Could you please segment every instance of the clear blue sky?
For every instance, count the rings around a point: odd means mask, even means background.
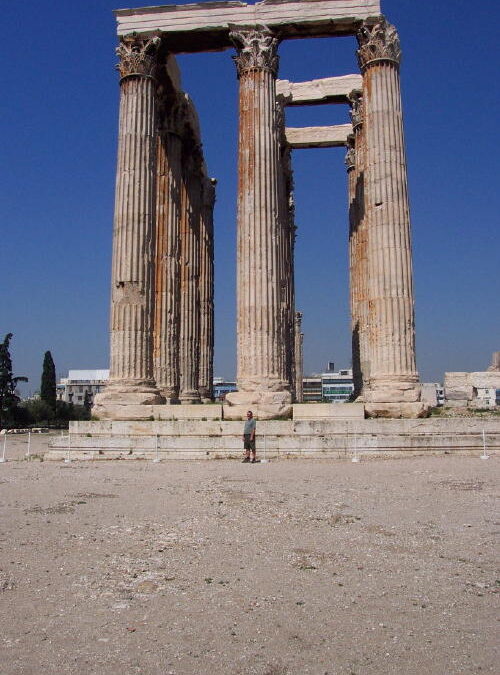
[[[26,0],[2,3],[2,100],[0,111],[1,174],[0,185],[1,261],[0,336],[13,331],[12,351],[15,374],[31,378],[24,391],[38,390],[44,350],[51,349],[59,376],[71,369],[108,367],[108,308],[118,105],[118,77],[115,71],[115,21],[111,10],[121,5],[114,0]],[[403,48],[402,84],[413,231],[418,365],[423,380],[441,380],[446,370],[482,370],[489,364],[492,351],[500,349],[500,230],[498,36],[499,0],[382,0],[382,10],[399,31]],[[297,309],[304,311],[305,372],[321,370],[330,359],[343,368],[350,364],[347,270],[347,191],[342,149],[295,150],[294,156],[298,234],[296,254]],[[230,52],[179,56],[185,90],[192,95],[200,115],[205,152],[210,174],[219,180],[215,217],[216,255],[216,374],[231,378],[235,373],[235,251],[237,80]],[[281,45],[280,77],[296,81],[356,72],[355,38],[288,41]],[[340,123],[348,120],[346,105],[291,109],[286,122],[292,126]],[[149,0],[132,6],[154,4]]]

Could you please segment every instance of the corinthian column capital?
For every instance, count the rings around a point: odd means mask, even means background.
[[[120,74],[121,79],[131,76],[154,77],[157,65],[157,52],[161,41],[160,37],[146,38],[141,38],[134,36],[126,36],[121,39],[119,46],[115,49],[120,61],[116,66]]]
[[[229,34],[229,36],[237,51],[237,55],[233,57],[237,68],[238,78],[244,73],[253,70],[266,70],[271,72],[275,76],[277,75],[279,60],[277,53],[279,40],[274,33],[264,26],[256,26],[252,27],[234,27]]]
[[[375,61],[385,60],[392,61],[399,65],[401,58],[401,51],[399,37],[396,28],[391,24],[386,21],[385,17],[381,16],[375,23],[364,22],[357,34],[359,48],[357,52],[358,61],[361,71],[364,71],[368,65]]]

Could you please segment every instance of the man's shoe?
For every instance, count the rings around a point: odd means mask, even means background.
[[[251,461],[249,457],[245,457],[242,461],[242,463],[250,463],[250,461]]]
[[[258,463],[261,461],[259,460],[258,460],[254,458],[254,459],[251,460],[251,463]]]

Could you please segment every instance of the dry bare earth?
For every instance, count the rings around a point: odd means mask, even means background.
[[[499,460],[448,456],[382,461],[345,462],[300,460],[246,466],[234,461],[59,463],[15,461],[0,465],[0,668],[1,674],[66,673],[285,674],[386,674],[496,672],[495,617],[499,576],[495,564],[495,488]]]

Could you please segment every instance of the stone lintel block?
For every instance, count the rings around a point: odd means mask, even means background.
[[[341,403],[337,404],[327,403],[311,403],[307,404],[293,404],[293,420],[299,420],[336,419],[364,419],[365,416],[363,403]]]
[[[124,36],[134,32],[145,35],[164,33],[168,35],[168,45],[171,52],[194,52],[225,49],[232,46],[229,37],[230,27],[262,24],[279,31],[281,39],[288,38],[354,34],[363,20],[377,16],[381,13],[380,0],[294,0],[290,1],[248,3],[238,2],[204,2],[182,5],[168,5],[130,9],[115,10],[118,36]]]
[[[335,77],[323,78],[305,82],[291,82],[287,80],[277,80],[276,85],[276,94],[284,98],[285,105],[289,106],[298,105],[326,104],[335,103],[348,103],[348,97],[352,90],[362,88],[362,76],[358,74],[350,74],[348,75]]]
[[[353,133],[352,124],[339,125],[316,127],[286,127],[285,131],[286,139],[290,146],[294,149],[321,147],[341,147],[346,145],[348,136]]]

